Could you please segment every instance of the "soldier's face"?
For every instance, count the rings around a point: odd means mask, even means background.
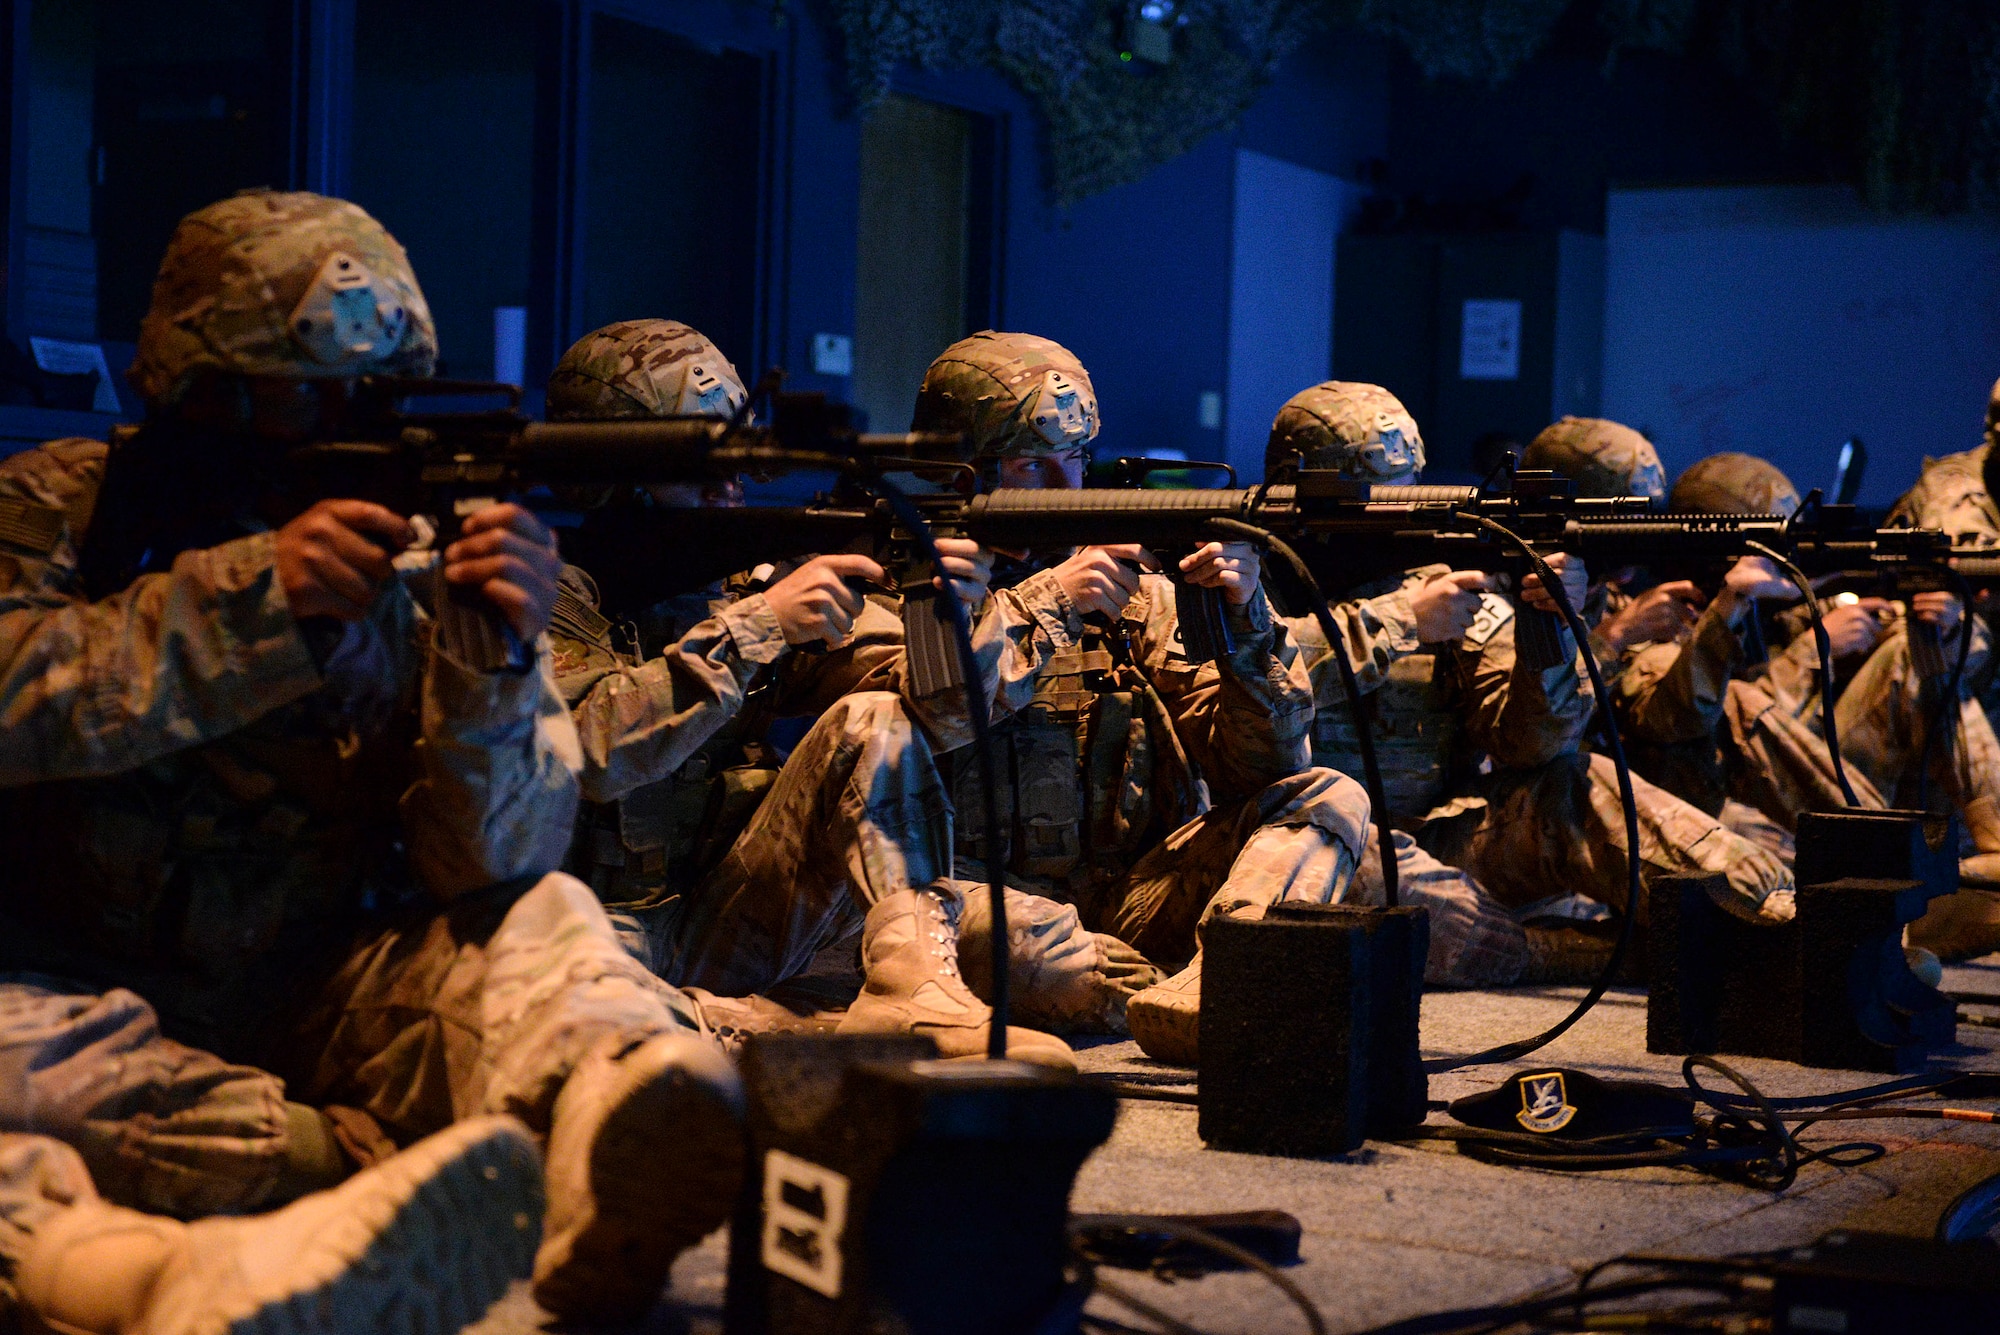
[[[1087,452],[1083,446],[1077,445],[1068,449],[1039,454],[1002,457],[998,462],[997,479],[1000,487],[1040,489],[1079,489],[1083,484]]]

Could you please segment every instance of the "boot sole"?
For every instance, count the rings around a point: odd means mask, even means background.
[[[218,1299],[206,1318],[177,1328],[174,1335],[318,1335],[322,1332],[370,1331],[382,1335],[431,1335],[455,1331],[481,1318],[515,1281],[529,1275],[544,1209],[539,1155],[529,1134],[513,1118],[495,1116],[464,1121],[417,1144],[346,1188],[351,1208],[317,1234],[277,1272],[246,1281],[239,1299]]]
[[[1126,1018],[1133,1039],[1148,1057],[1165,1063],[1192,1068],[1198,1065],[1199,1037],[1199,1004],[1189,1009],[1149,1000],[1144,992],[1129,1002],[1126,1009]]]
[[[534,1295],[544,1308],[565,1319],[603,1321],[632,1320],[649,1312],[663,1294],[674,1258],[722,1224],[734,1210],[746,1153],[740,1111],[723,1089],[734,1077],[728,1059],[692,1035],[654,1051],[645,1069],[635,1070],[617,1104],[606,1116],[590,1151],[590,1189],[597,1209],[590,1223],[575,1237],[566,1256],[537,1264]]]

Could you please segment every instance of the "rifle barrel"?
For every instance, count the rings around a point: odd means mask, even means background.
[[[727,424],[715,419],[694,417],[675,419],[534,422],[524,425],[510,452],[516,465],[535,478],[558,484],[627,483],[636,485],[699,481],[715,475],[719,464],[712,458],[727,432]]]

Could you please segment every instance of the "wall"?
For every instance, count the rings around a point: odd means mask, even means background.
[[[1871,454],[1862,503],[1885,505],[1911,483],[1923,458],[1977,445],[1989,386],[2000,372],[2000,228],[1970,221],[1888,217],[1864,212],[1849,192],[1833,187],[1613,190],[1608,200],[1604,412],[1643,430],[1657,442],[1670,474],[1708,453],[1736,449],[1764,455],[1783,468],[1801,489],[1830,486],[1838,444],[1849,434],[1860,434]]]
[[[1017,133],[1007,260],[1007,324],[1048,335],[1072,348],[1091,371],[1106,423],[1100,449],[1114,454],[1176,449],[1193,458],[1222,458],[1224,432],[1201,424],[1200,396],[1227,391],[1236,153],[1241,148],[1336,177],[1348,177],[1386,149],[1386,75],[1384,48],[1365,39],[1325,37],[1307,45],[1288,60],[1233,134],[1216,136],[1142,179],[1082,202],[1066,214],[1047,207],[1039,186],[1039,159],[1032,133]],[[1238,409],[1268,419],[1283,401]],[[1023,107],[1016,126],[1033,129]]]
[[[1443,213],[1498,215],[1521,227],[1602,232],[1607,189],[1616,186],[1825,179],[1824,165],[1780,133],[1772,117],[1746,90],[1713,66],[1656,53],[1626,52],[1608,66],[1595,30],[1565,24],[1549,47],[1501,85],[1427,79],[1400,49],[1389,56],[1387,187]]]
[[[1356,188],[1337,177],[1247,149],[1235,153],[1233,236],[1226,391],[1223,416],[1227,459],[1245,481],[1261,477],[1271,424],[1279,406],[1300,390],[1327,377],[1332,365],[1335,245]]]
[[[1094,371],[1111,450],[1173,449],[1212,458],[1223,448],[1220,426],[1202,426],[1202,396],[1227,391],[1236,152],[1241,149],[1343,179],[1387,150],[1386,50],[1373,40],[1325,37],[1297,52],[1233,133],[1216,136],[1140,180],[1060,212],[1046,202],[1038,122],[1025,98],[991,70],[901,74],[897,89],[992,117],[1003,193],[993,229],[996,323],[1047,334],[1070,345]],[[567,194],[552,172],[548,90],[557,24],[528,25],[532,14],[556,14],[558,7],[514,0],[492,9],[358,0],[354,86],[333,99],[347,125],[346,189],[404,239],[435,306],[449,370],[483,376],[492,366],[492,308],[525,304],[534,309],[525,375],[538,381],[575,328],[575,292],[541,273],[557,250],[540,211]],[[771,79],[754,346],[725,349],[746,373],[783,364],[794,387],[848,397],[849,379],[812,372],[814,333],[854,333],[861,126],[847,93],[835,43],[811,8],[794,5],[785,24],[773,24],[767,7],[735,0],[593,0],[597,12],[658,25],[703,45],[756,55]],[[705,148],[670,123],[649,126],[648,164],[671,163],[698,186]]]

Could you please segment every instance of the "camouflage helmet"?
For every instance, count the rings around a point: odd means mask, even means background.
[[[1653,445],[1638,431],[1612,420],[1567,416],[1540,431],[1522,456],[1522,468],[1554,471],[1574,481],[1582,497],[1607,497],[1641,495],[1657,501],[1665,497],[1667,490],[1663,468]]]
[[[404,250],[378,222],[353,203],[312,193],[246,191],[185,216],[172,235],[154,285],[150,307],[142,322],[129,379],[147,403],[172,405],[202,369],[249,376],[344,378],[373,373],[430,375],[438,347],[432,317]]]
[[[987,331],[978,332],[949,346],[928,367],[913,410],[913,431],[964,431],[970,436],[973,458],[989,460],[1007,456],[1046,454],[1088,443],[1101,428],[1097,400],[1087,371],[1073,354],[1053,340],[1021,333]]]
[[[1986,412],[1984,438],[1986,444],[1990,447],[2000,443],[2000,378],[1996,380],[1989,393],[1989,401]]]
[[[1265,467],[1271,477],[1303,455],[1308,466],[1334,470],[1349,477],[1375,483],[1412,481],[1426,463],[1422,438],[1413,417],[1395,396],[1377,385],[1355,382],[1327,381],[1295,394],[1278,412],[1268,438]]]
[[[1675,480],[1670,497],[1670,508],[1679,511],[1791,515],[1798,508],[1801,497],[1792,483],[1776,466],[1760,458],[1739,452],[1724,452],[1703,459],[1690,466]]]
[[[547,415],[552,419],[613,419],[691,415],[732,416],[749,395],[734,366],[709,339],[683,323],[661,319],[642,319],[613,323],[584,336],[565,352],[547,382]]]

